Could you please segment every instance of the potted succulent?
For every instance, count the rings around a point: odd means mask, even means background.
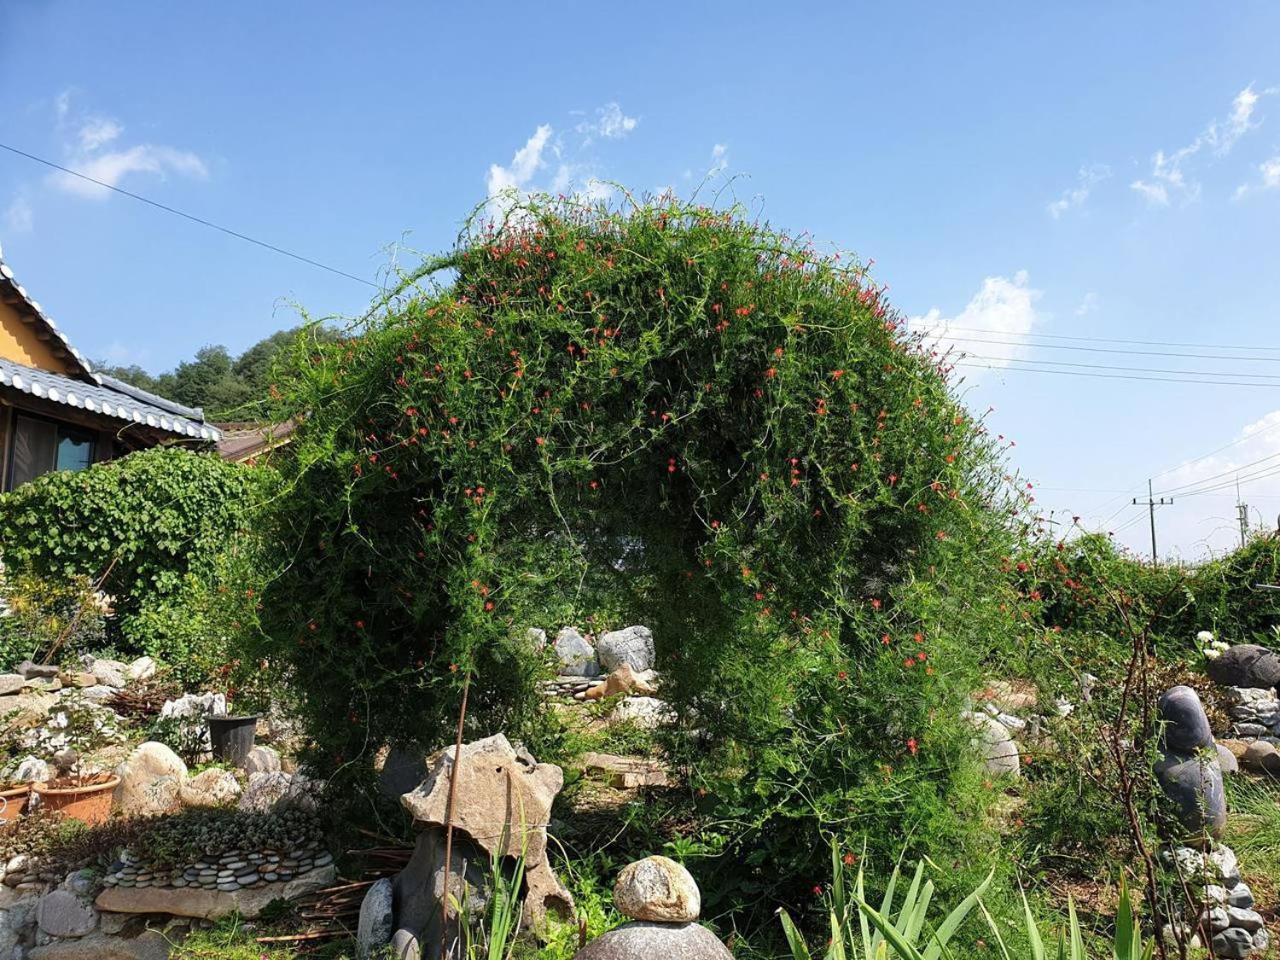
[[[110,816],[114,788],[120,783],[120,778],[108,772],[85,770],[85,757],[91,752],[118,740],[121,736],[111,713],[91,704],[77,694],[66,694],[57,713],[42,732],[41,743],[45,750],[52,752],[57,760],[72,756],[68,773],[46,782],[37,782],[33,788],[43,810],[62,812],[69,817],[90,825],[105,822]]]

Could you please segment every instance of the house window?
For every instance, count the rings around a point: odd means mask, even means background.
[[[94,461],[95,439],[92,433],[56,421],[16,414],[14,418],[8,477],[8,489],[13,489],[46,473],[56,470],[83,470]]]

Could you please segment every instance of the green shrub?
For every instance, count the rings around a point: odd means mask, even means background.
[[[78,653],[100,649],[105,641],[106,601],[94,588],[89,578],[81,576],[48,579],[27,574],[6,575],[0,570],[0,672],[10,672],[24,660],[42,661],[51,655],[57,662],[65,662]]]
[[[48,578],[88,576],[115,598],[117,610],[125,615],[136,612],[155,598],[179,594],[188,574],[203,578],[212,572],[219,554],[246,525],[269,473],[226,463],[214,455],[193,453],[173,446],[139,452],[77,472],[53,472],[0,497],[0,537],[5,565],[16,571],[34,573]]]
[[[944,369],[905,329],[861,267],[737,215],[668,202],[619,213],[539,199],[514,212],[501,229],[472,228],[452,254],[427,264],[345,341],[302,344],[278,417],[301,416],[271,535],[290,560],[264,594],[266,634],[303,695],[310,728],[331,763],[370,757],[380,742],[413,737],[444,741],[453,725],[461,678],[470,676],[471,734],[505,729],[553,759],[556,742],[540,739],[537,665],[517,641],[525,627],[616,618],[653,627],[667,696],[683,720],[670,748],[697,793],[692,810],[719,855],[700,867],[715,909],[804,897],[823,858],[818,828],[870,839],[893,856],[907,835],[914,850],[963,849],[971,876],[994,852],[976,831],[988,801],[958,711],[984,657],[1023,631],[1024,608],[999,571],[1011,551],[1022,504],[1004,482],[995,444],[953,397]]]

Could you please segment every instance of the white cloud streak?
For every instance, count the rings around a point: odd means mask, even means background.
[[[1095,164],[1079,169],[1076,185],[1062,192],[1059,198],[1047,204],[1046,210],[1054,219],[1058,219],[1071,210],[1081,207],[1087,200],[1095,186],[1109,178],[1112,174],[1110,167],[1104,164]]]
[[[1191,143],[1167,154],[1161,149],[1153,155],[1150,176],[1136,180],[1129,185],[1152,206],[1168,206],[1174,199],[1184,203],[1194,202],[1201,194],[1201,185],[1187,172],[1199,154],[1210,154],[1215,157],[1226,157],[1240,139],[1261,124],[1253,118],[1261,97],[1276,92],[1275,87],[1258,92],[1250,85],[1239,92],[1233,100],[1230,111],[1224,120],[1213,120]]]

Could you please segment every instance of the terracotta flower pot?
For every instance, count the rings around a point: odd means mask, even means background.
[[[110,816],[114,789],[120,782],[120,778],[113,775],[102,781],[83,785],[53,786],[47,783],[36,783],[32,789],[40,797],[41,809],[60,812],[71,818],[89,825],[105,822]]]
[[[0,788],[0,827],[13,824],[24,812],[28,804],[32,784],[25,783],[17,785]]]

